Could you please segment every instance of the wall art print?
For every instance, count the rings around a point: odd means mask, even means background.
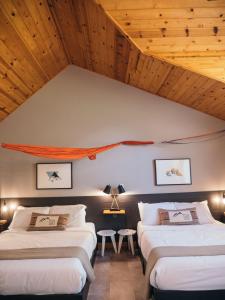
[[[153,162],[155,162],[155,173],[156,185],[190,185],[192,184],[191,171],[191,162],[189,158],[184,158],[186,159],[157,159]]]
[[[72,189],[72,164],[71,162],[68,162],[64,163],[37,163],[36,166],[36,188],[39,189]]]

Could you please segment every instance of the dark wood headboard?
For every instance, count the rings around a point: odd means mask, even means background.
[[[120,206],[126,210],[126,226],[129,228],[136,228],[137,222],[140,221],[137,203],[141,201],[151,203],[172,201],[179,202],[188,202],[208,200],[210,209],[213,215],[217,220],[221,220],[224,209],[224,205],[222,201],[222,191],[207,191],[205,192],[177,193],[160,194],[126,195],[119,196]],[[102,212],[104,208],[110,208],[111,197],[99,196],[82,196],[80,197],[53,197],[19,198],[13,198],[1,199],[1,205],[3,205],[4,199],[9,207],[11,203],[16,203],[23,206],[50,206],[54,205],[85,204],[87,207],[87,221],[95,223],[97,230],[111,227],[112,223],[109,216],[104,216]],[[113,223],[119,225],[120,221],[120,217],[114,218]],[[7,214],[9,220],[12,216],[12,212]]]

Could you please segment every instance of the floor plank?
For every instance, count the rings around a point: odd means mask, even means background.
[[[138,256],[133,256],[125,250],[123,250],[122,254],[115,254],[110,250],[105,252],[105,256],[103,258],[98,254],[94,268],[96,276],[96,280],[92,284],[90,288],[89,293],[88,300],[142,300],[143,280],[144,279],[141,266],[140,259]]]

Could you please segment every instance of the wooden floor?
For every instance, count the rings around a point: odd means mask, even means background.
[[[115,254],[111,251],[106,251],[104,258],[98,255],[96,259],[94,270],[95,270],[96,278],[95,282],[93,282],[90,288],[89,293],[88,300],[142,300],[141,293],[143,285],[143,277],[140,259],[138,256],[133,256],[125,250],[123,250],[122,254]]]

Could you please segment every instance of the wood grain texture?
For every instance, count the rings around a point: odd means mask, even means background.
[[[96,276],[96,280],[91,284],[88,297],[88,300],[143,300],[144,278],[142,271],[140,259],[138,256],[134,256],[130,255],[124,242],[122,254],[113,254],[113,251],[107,250],[104,257],[97,256],[95,264],[94,269]]]
[[[225,28],[225,1],[192,0],[188,1],[162,0],[158,1],[104,0],[0,0],[0,120],[5,118],[45,84],[69,64],[73,64],[123,82],[225,120]],[[196,67],[193,73],[193,62]]]
[[[99,0],[107,12],[119,25],[138,47],[142,52],[150,55],[154,54],[160,58],[160,57],[171,63],[188,69],[198,73],[220,81],[225,82],[225,69],[224,67],[225,59],[223,55],[225,48],[225,1],[209,1],[205,0],[201,1],[196,0],[190,1],[183,0],[177,1],[166,1],[162,0],[156,1],[136,1],[130,0],[120,1],[114,0],[110,1],[106,0]]]
[[[138,1],[126,0],[122,1],[114,0],[98,0],[97,2],[103,7],[107,14],[115,24],[129,39],[132,44],[136,46],[137,55],[141,61],[139,70],[129,66],[130,81],[129,83],[135,86],[215,116],[224,119],[225,107],[224,97],[225,69],[225,58],[224,54],[225,46],[225,1],[219,1],[196,0],[187,1],[183,0],[177,1],[176,0],[170,1],[163,0],[155,1]],[[184,74],[181,78],[179,74]]]

